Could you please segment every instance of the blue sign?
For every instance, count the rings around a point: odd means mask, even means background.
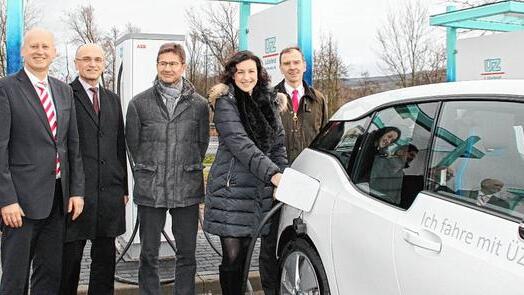
[[[267,54],[274,53],[277,51],[276,42],[276,37],[265,38],[265,53]]]
[[[484,71],[488,73],[495,72],[501,72],[502,70],[502,59],[500,58],[494,58],[490,59],[485,59],[484,62]]]

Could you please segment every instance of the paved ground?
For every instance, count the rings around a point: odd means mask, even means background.
[[[197,264],[197,273],[196,277],[198,294],[220,294],[220,288],[218,280],[218,266],[221,262],[221,258],[211,247],[205,237],[203,232],[199,231],[197,239],[197,248],[196,252]],[[124,279],[136,281],[138,273],[138,261],[122,261],[117,266],[116,275]],[[87,288],[89,277],[90,258],[89,255],[90,245],[89,242],[85,249],[84,256],[82,263],[79,290],[83,291]],[[253,256],[250,272],[250,276],[254,290],[260,290],[260,286],[258,280],[258,257],[259,243],[257,243]],[[174,259],[161,260],[160,267],[160,275],[162,280],[167,279],[172,279],[174,276]],[[117,283],[116,286],[119,291],[117,294],[139,294],[136,292],[137,286],[133,285]],[[220,242],[217,236],[210,236],[213,245],[220,251]],[[173,287],[166,286],[166,292]]]
[[[220,264],[221,258],[212,248],[206,240],[203,232],[199,230],[197,241],[197,248],[196,252],[197,262],[197,273],[196,277],[197,289],[198,294],[220,294],[220,287],[218,279],[218,265]],[[117,266],[116,275],[126,280],[137,281],[138,269],[138,261],[122,261]],[[89,279],[90,259],[90,243],[87,243],[84,253],[84,257],[82,262],[79,289],[79,294],[86,294]],[[259,243],[257,243],[253,256],[250,272],[250,280],[254,291],[261,290],[258,271],[258,257]],[[174,278],[174,259],[161,260],[160,267],[161,280]],[[115,282],[115,294],[138,294],[138,290],[137,285]],[[220,249],[220,243],[218,237],[211,235],[211,241],[219,251]],[[164,286],[163,294],[171,294],[172,284]],[[252,294],[264,294],[259,291]]]
[[[197,240],[197,248],[196,252],[197,264],[197,273],[195,278],[197,285],[197,293],[203,295],[220,294],[220,287],[218,277],[218,267],[221,261],[221,257],[212,249],[205,237],[203,231],[199,230]],[[115,294],[123,294],[130,295],[138,294],[138,285],[119,282],[118,278],[128,281],[137,281],[138,269],[138,261],[121,261],[116,268],[117,283],[115,281]],[[90,243],[88,242],[85,249],[81,267],[79,287],[79,294],[86,294],[89,280],[90,261]],[[259,241],[254,250],[249,276],[254,295],[263,295],[260,284],[258,269]],[[160,261],[160,272],[161,280],[168,280],[174,278],[174,259],[165,259]],[[218,140],[216,136],[211,136],[207,154],[215,154],[218,146]],[[218,237],[214,236],[209,236],[214,246],[220,251],[220,243]],[[172,294],[172,284],[163,285],[163,294]]]

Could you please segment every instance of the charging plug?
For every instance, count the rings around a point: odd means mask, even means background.
[[[307,227],[305,223],[303,222],[302,218],[298,217],[294,219],[293,220],[293,227],[297,235],[305,235],[307,232]]]

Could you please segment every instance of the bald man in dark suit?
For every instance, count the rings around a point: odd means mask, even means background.
[[[21,53],[24,59],[24,68],[14,75],[0,79],[0,210],[2,217],[2,234],[1,249],[2,275],[0,286],[0,294],[16,295],[28,293],[28,275],[32,261],[31,294],[58,294],[60,284],[62,249],[64,234],[65,215],[69,213],[74,221],[83,211],[84,175],[80,151],[75,109],[72,91],[68,85],[48,75],[49,67],[56,55],[53,36],[49,31],[37,28],[29,31],[25,35]]]

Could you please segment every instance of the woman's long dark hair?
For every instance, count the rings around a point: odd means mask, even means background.
[[[258,81],[254,88],[264,89],[267,88],[270,83],[270,78],[262,64],[260,59],[250,51],[245,50],[237,52],[230,57],[226,63],[224,71],[221,74],[219,79],[221,83],[228,84],[234,84],[234,76],[237,70],[236,65],[244,61],[248,60],[252,60],[256,63],[257,71],[257,77]]]
[[[379,143],[380,138],[385,134],[391,131],[397,133],[397,138],[393,141],[390,144],[390,145],[394,143],[400,139],[401,133],[400,129],[396,127],[391,126],[387,126],[378,129],[370,133],[370,137],[372,141],[376,148],[377,147]]]

